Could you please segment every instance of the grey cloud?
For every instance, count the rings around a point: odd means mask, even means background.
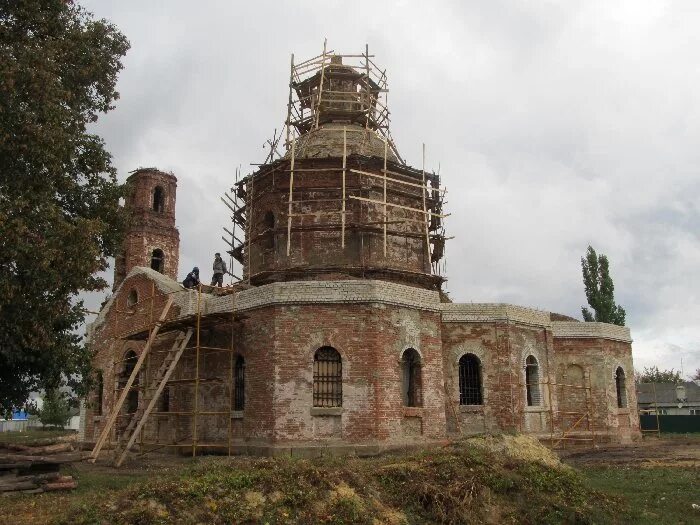
[[[421,143],[426,142],[428,167],[440,171],[449,190],[449,233],[457,237],[447,245],[448,291],[459,301],[505,301],[577,315],[585,301],[578,262],[589,243],[610,257],[618,301],[627,308],[638,363],[679,367],[682,354],[686,369],[700,367],[700,295],[698,226],[700,203],[700,91],[700,14],[693,2],[585,2],[524,4],[517,2],[358,2],[351,4],[308,2],[152,2],[91,0],[82,3],[90,10],[113,21],[133,42],[119,84],[122,100],[96,127],[113,153],[121,178],[140,164],[172,169],[178,177],[178,223],[182,237],[181,274],[195,264],[206,267],[211,253],[224,248],[219,237],[229,214],[218,198],[232,183],[236,165],[246,172],[265,157],[261,145],[284,121],[290,52],[303,59],[319,54],[324,36],[336,51],[357,52],[368,43],[377,63],[388,68],[394,138],[410,163],[420,165]]]

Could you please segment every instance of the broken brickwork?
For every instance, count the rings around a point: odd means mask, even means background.
[[[135,266],[150,267],[177,280],[179,256],[179,233],[175,225],[176,190],[177,180],[174,175],[153,168],[135,170],[127,179],[127,194],[124,205],[132,217],[132,224],[127,233],[121,252],[117,255],[115,263],[114,290]]]

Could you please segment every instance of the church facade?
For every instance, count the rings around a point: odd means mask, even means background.
[[[356,55],[324,54],[292,67],[284,154],[269,160],[235,184],[226,200],[233,217],[228,254],[242,265],[240,281],[222,289],[184,289],[177,281],[179,237],[175,225],[175,177],[152,168],[138,170],[129,177],[131,192],[126,206],[136,217],[115,270],[115,291],[88,332],[101,380],[85,411],[85,440],[120,443],[138,428],[133,445],[167,447],[194,454],[206,451],[263,454],[344,452],[371,453],[388,448],[421,445],[479,433],[517,431],[533,434],[555,446],[629,441],[639,436],[630,334],[626,327],[582,322],[550,312],[506,304],[453,303],[444,294],[440,266],[445,243],[443,192],[439,175],[408,166],[401,158],[388,130],[386,77],[375,69],[369,53],[359,65],[352,62]]]

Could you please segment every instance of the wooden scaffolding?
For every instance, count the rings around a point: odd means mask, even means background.
[[[390,132],[390,115],[387,104],[388,89],[386,72],[376,65],[366,46],[364,54],[340,55],[328,49],[325,41],[322,54],[297,64],[291,57],[288,103],[284,137],[286,155],[275,160],[276,144],[281,138],[269,141],[270,153],[265,164],[259,165],[256,171],[244,177],[237,169],[235,185],[221,199],[231,212],[232,228],[224,228],[225,234],[222,238],[228,245],[231,258],[250,270],[251,246],[260,239],[251,237],[253,213],[258,197],[264,196],[254,187],[263,176],[278,174],[288,178],[285,225],[279,225],[279,234],[286,234],[286,257],[292,254],[293,232],[304,231],[304,218],[311,215],[329,217],[325,226],[339,230],[339,248],[346,248],[348,227],[373,233],[379,227],[383,256],[387,256],[388,236],[412,236],[416,233],[400,229],[404,224],[416,224],[423,240],[428,267],[433,275],[443,275],[446,237],[444,219],[450,215],[443,212],[447,190],[439,185],[439,174],[426,172],[426,150],[423,144],[421,170],[410,168],[400,156]],[[335,123],[338,131],[342,131],[342,155],[325,159],[327,167],[311,167],[298,161],[304,159],[305,137],[329,122]],[[313,176],[323,171],[338,181],[337,187],[327,188],[334,197],[321,199],[305,199],[294,193],[306,175]],[[375,155],[380,163],[375,172],[357,165],[356,156],[350,154],[348,144],[370,140],[370,134],[383,145],[381,154]],[[349,224],[350,201],[360,202],[363,209],[381,220],[362,220]],[[392,194],[412,192],[416,192],[418,205],[408,206],[391,198]],[[359,182],[352,187],[347,183],[350,174]],[[327,209],[330,201],[338,203],[336,209]],[[251,274],[249,270],[246,279],[250,283]]]
[[[137,302],[114,305],[115,317],[114,324],[118,331],[122,327],[111,348],[113,355],[114,401],[88,460],[95,461],[104,447],[108,446],[114,450],[114,465],[120,466],[133,446],[138,443],[141,452],[170,448],[182,450],[190,449],[193,457],[205,449],[214,449],[231,455],[233,451],[232,427],[234,416],[234,394],[236,390],[235,363],[236,350],[234,345],[236,330],[235,305],[236,289],[232,287],[217,291],[231,298],[231,312],[203,315],[203,285],[196,288],[196,309],[194,315],[183,317],[172,315],[171,308],[176,294],[193,293],[185,291],[175,291],[167,294],[157,293],[153,282],[151,295]],[[174,442],[160,442],[157,431],[145,432],[149,417],[165,418],[173,430],[179,418],[190,418],[191,434]],[[200,406],[200,385],[213,381],[224,385],[227,391],[227,410],[213,410]],[[189,410],[160,410],[156,408],[167,387],[169,391],[187,387],[193,391],[193,407]],[[228,416],[227,439],[207,442],[200,439],[199,429],[202,419],[209,416]],[[228,367],[216,378],[201,376],[201,364],[205,356],[221,352],[228,355]],[[202,344],[203,329],[227,330],[230,335],[228,347],[220,347]],[[138,358],[128,363],[124,357],[128,341],[146,340]],[[188,354],[194,358],[194,374],[190,377],[173,377],[178,367],[182,372],[182,357]],[[124,408],[129,396],[138,396],[137,409],[130,413]],[[124,369],[128,366],[130,370],[124,381]],[[170,346],[163,343],[172,339]]]

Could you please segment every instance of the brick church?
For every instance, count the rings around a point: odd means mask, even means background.
[[[292,65],[285,134],[271,142],[267,161],[237,181],[223,199],[232,214],[223,249],[242,269],[227,287],[185,289],[179,282],[188,269],[178,272],[179,238],[175,217],[176,177],[153,168],[138,169],[129,176],[126,206],[135,219],[115,265],[114,291],[87,332],[100,378],[94,394],[86,401],[84,439],[95,443],[94,458],[105,448],[115,448],[117,458],[136,448],[170,449],[184,453],[275,454],[374,453],[385,449],[427,444],[484,432],[517,431],[535,435],[557,447],[627,441],[639,436],[629,328],[577,321],[562,315],[509,304],[455,303],[447,299],[440,270],[446,244],[444,194],[439,175],[405,164],[390,134],[386,76],[369,55],[339,55],[326,50],[316,58]],[[202,280],[209,282],[208,268],[202,268]]]

